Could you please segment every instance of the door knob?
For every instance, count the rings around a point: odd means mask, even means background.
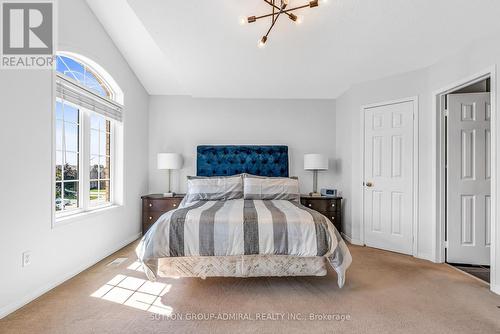
[[[368,187],[372,187],[373,185],[373,183],[371,182],[366,182],[366,186]]]

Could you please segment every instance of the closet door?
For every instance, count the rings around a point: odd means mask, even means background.
[[[414,100],[365,108],[364,113],[365,120],[364,165],[364,211],[365,245],[406,254],[412,254],[413,248],[413,161],[414,157],[413,144]]]
[[[447,262],[481,265],[489,265],[490,259],[491,193],[490,194],[491,172],[490,93],[469,93],[467,94],[448,94],[448,123],[447,142],[448,146],[447,191],[447,238],[448,242],[447,257]]]

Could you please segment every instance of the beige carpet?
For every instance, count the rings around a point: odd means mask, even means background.
[[[353,264],[348,272],[347,283],[343,289],[337,288],[335,273],[331,272],[326,277],[302,278],[237,279],[233,278],[213,279],[162,279],[156,283],[145,282],[143,273],[136,270],[134,244],[130,245],[0,321],[0,333],[210,333],[217,332],[230,333],[259,332],[264,333],[327,332],[346,333],[500,333],[500,297],[491,293],[486,285],[444,264],[435,264],[403,255],[362,247],[350,246],[353,256]],[[116,257],[128,257],[127,261],[117,266],[106,266]],[[211,316],[222,319],[204,320]],[[317,319],[310,320],[310,314]],[[162,314],[154,317],[155,312]]]

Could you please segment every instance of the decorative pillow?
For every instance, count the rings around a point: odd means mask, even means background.
[[[247,199],[274,200],[290,200],[300,202],[300,195],[298,178],[294,177],[287,178],[283,177],[262,177],[248,174],[244,174],[243,178],[244,182],[244,198]]]
[[[206,200],[227,200],[243,198],[243,182],[242,175],[234,175],[236,176],[206,177],[188,176],[187,185],[187,193],[183,201],[184,204],[195,201]]]

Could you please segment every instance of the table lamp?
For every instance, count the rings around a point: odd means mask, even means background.
[[[312,196],[322,196],[317,190],[317,181],[318,171],[323,170],[328,170],[328,158],[321,154],[304,154],[304,170],[313,170],[313,192],[309,194]]]
[[[168,197],[172,197],[176,194],[171,191],[171,170],[177,170],[182,168],[183,162],[183,158],[181,154],[175,153],[157,153],[157,168],[160,170],[168,170],[168,192],[163,194],[163,196]]]

